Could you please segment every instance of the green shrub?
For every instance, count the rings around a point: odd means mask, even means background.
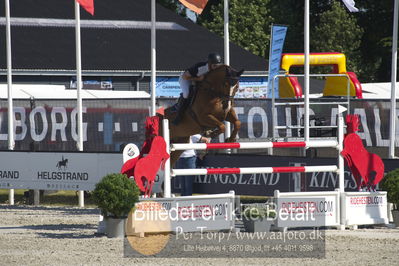
[[[399,209],[399,168],[396,169],[392,171],[391,171],[385,176],[381,182],[380,186],[382,190],[387,191],[387,197],[388,201],[395,204],[395,209]]]
[[[137,201],[138,201],[140,192],[136,184],[133,179],[128,179],[127,176],[119,173],[114,173],[103,177],[101,181],[97,183],[93,192],[93,199],[94,201],[102,211],[104,215],[109,216],[113,216],[119,218],[126,217]]]
[[[269,209],[269,207],[263,207],[255,206],[253,207],[249,207],[245,208],[244,212],[244,216],[248,219],[253,219],[264,218],[268,217],[271,218],[275,218],[276,216],[276,211],[272,209]]]

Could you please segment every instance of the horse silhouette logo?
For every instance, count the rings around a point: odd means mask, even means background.
[[[63,155],[62,157],[62,160],[57,162],[56,167],[59,169],[57,170],[61,170],[61,168],[62,166],[64,171],[67,167],[68,161],[68,159],[64,159]]]

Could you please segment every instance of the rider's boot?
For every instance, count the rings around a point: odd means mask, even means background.
[[[181,94],[179,100],[178,98],[178,103],[177,103],[175,108],[177,109],[177,115],[173,122],[171,122],[175,125],[177,125],[180,123],[183,116],[189,104],[189,99],[184,98]]]

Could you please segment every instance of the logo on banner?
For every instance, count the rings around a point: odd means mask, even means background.
[[[61,160],[57,162],[56,167],[59,169],[57,170],[61,170],[62,166],[64,171],[67,167],[68,161],[68,159],[64,159],[63,155]]]

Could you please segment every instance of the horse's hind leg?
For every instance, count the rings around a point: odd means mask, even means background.
[[[225,142],[236,142],[238,132],[241,126],[241,122],[238,118],[233,108],[231,108],[226,117],[226,121],[227,121],[233,124],[233,130],[230,137],[225,140]]]

